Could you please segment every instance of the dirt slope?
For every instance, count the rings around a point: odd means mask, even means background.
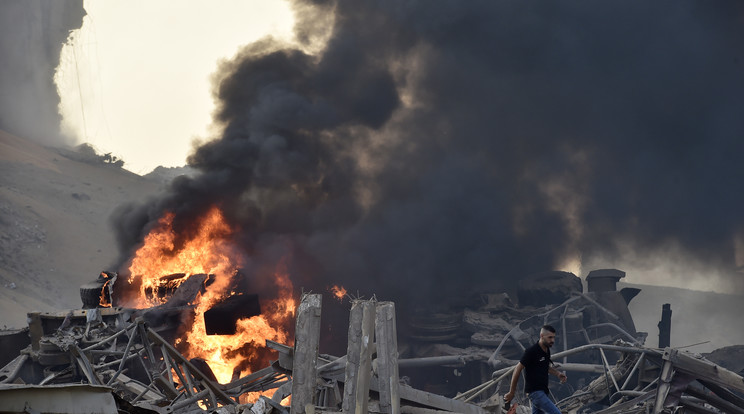
[[[26,325],[26,313],[35,310],[46,311],[80,307],[79,286],[93,279],[116,260],[117,250],[108,222],[111,212],[122,203],[143,199],[159,191],[162,184],[144,178],[112,165],[87,163],[73,160],[54,150],[0,131],[0,327],[21,327]]]

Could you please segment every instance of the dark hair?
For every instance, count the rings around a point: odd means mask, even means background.
[[[548,331],[552,333],[556,333],[556,331],[554,327],[550,325],[544,325],[543,327],[542,325],[542,330],[544,330]]]

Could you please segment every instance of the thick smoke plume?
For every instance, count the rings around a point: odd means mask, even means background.
[[[188,163],[202,172],[197,177],[174,180],[168,194],[145,205],[122,207],[114,219],[125,259],[164,211],[175,211],[177,233],[187,238],[193,219],[217,204],[240,235],[236,241],[257,268],[286,258],[297,286],[319,289],[338,282],[353,291],[403,297],[507,285],[525,274],[558,268],[574,257],[597,266],[631,250],[636,258],[651,257],[672,247],[689,259],[727,272],[735,267],[735,241],[744,229],[744,164],[740,159],[744,151],[744,4],[737,2],[594,2],[388,1],[297,2],[297,34],[309,50],[327,35],[325,47],[315,54],[267,40],[248,46],[233,59],[222,64],[215,78],[216,122],[223,134],[195,149]],[[732,278],[729,285],[744,293],[744,283]],[[330,26],[316,24],[321,15]]]
[[[71,144],[70,139],[59,134],[61,117],[58,111],[60,100],[54,80],[55,70],[59,64],[62,45],[67,41],[70,31],[80,28],[85,14],[82,0],[70,0],[62,2],[51,0],[2,0],[0,4],[0,129],[48,145]]]

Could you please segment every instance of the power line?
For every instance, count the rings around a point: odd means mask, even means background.
[[[72,41],[72,47],[75,64],[76,70],[76,74],[77,82],[80,104],[82,118],[84,131],[84,140],[88,142],[87,122],[85,116],[84,106],[82,92],[81,88],[79,68],[78,64],[76,48],[76,40],[79,34],[76,34]]]

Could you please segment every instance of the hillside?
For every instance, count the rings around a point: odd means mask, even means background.
[[[80,307],[79,286],[93,279],[114,262],[117,256],[117,248],[108,223],[108,217],[115,208],[125,202],[143,199],[159,191],[162,184],[139,176],[110,164],[81,162],[63,156],[66,152],[44,147],[0,130],[0,326],[19,327],[26,325],[26,313],[33,310],[47,311]]]

